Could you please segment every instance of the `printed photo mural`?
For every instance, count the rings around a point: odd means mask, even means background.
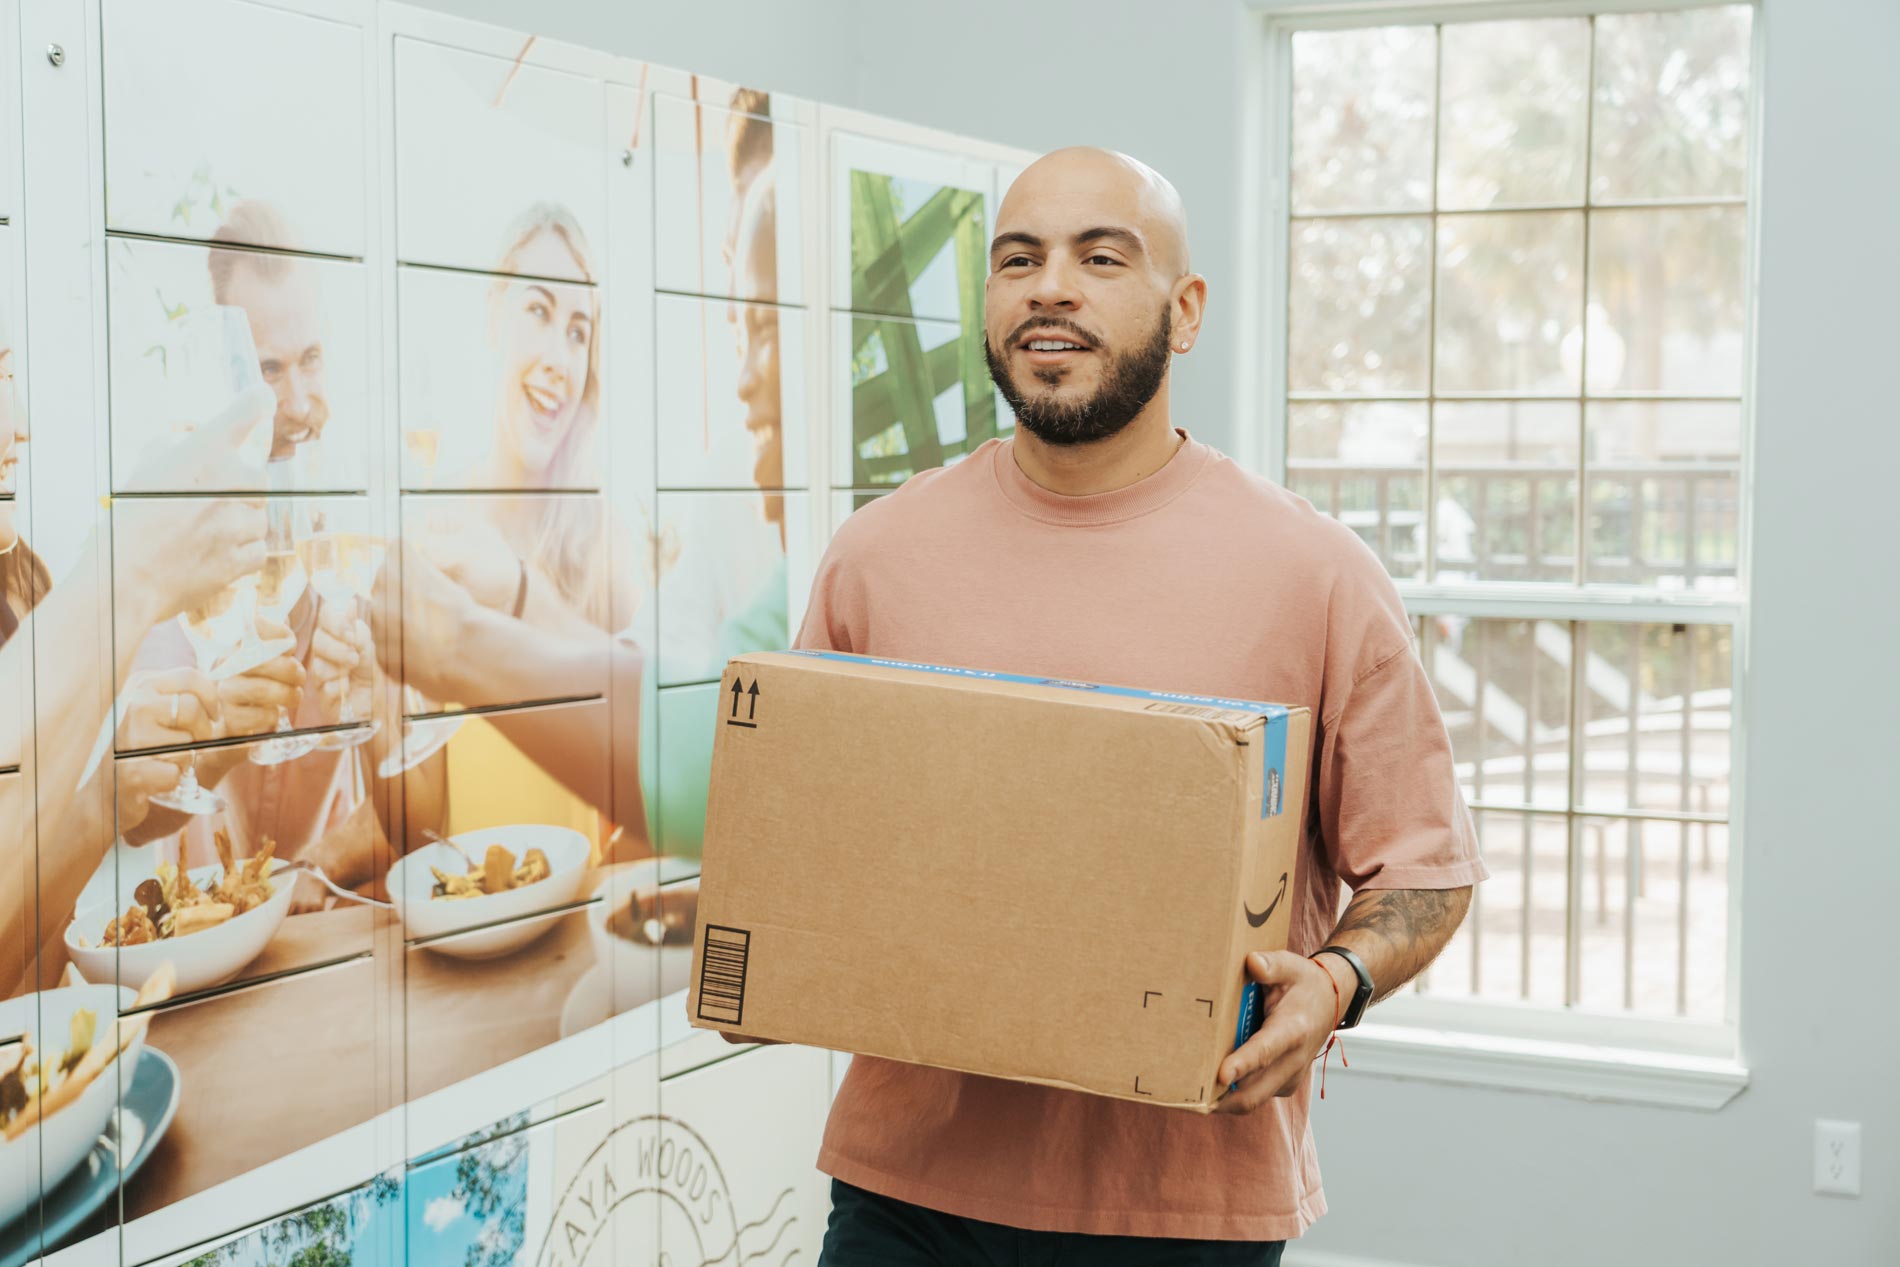
[[[896,485],[915,472],[951,463],[1009,428],[989,376],[984,351],[983,309],[994,174],[988,167],[951,157],[841,135],[836,142],[843,198],[849,212],[840,253],[850,270],[836,282],[834,341],[849,402],[849,427],[840,444],[833,477],[840,484],[863,488]]]
[[[0,1267],[339,1267],[407,1263],[478,1267],[814,1263],[826,1198],[812,1161],[834,1081],[827,1052],[708,1043],[685,1016],[720,673],[729,656],[790,646],[829,533],[858,506],[1008,430],[983,364],[982,287],[998,176],[1020,153],[382,0],[338,7],[225,0],[101,0],[98,22],[66,63],[100,91],[95,154],[21,143],[69,98],[0,116],[0,849]],[[17,215],[82,171],[91,215]],[[36,186],[31,163],[77,163]]]

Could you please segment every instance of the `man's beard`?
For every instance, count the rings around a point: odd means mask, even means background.
[[[1098,389],[1088,399],[1060,403],[1049,392],[1030,397],[1021,392],[986,337],[985,354],[991,377],[1022,427],[1049,445],[1072,446],[1102,441],[1119,433],[1153,400],[1166,376],[1170,358],[1171,312],[1164,306],[1149,340],[1128,352],[1109,357]],[[1044,328],[1065,329],[1080,337],[1085,332],[1061,319],[1035,322]],[[1040,382],[1054,388],[1063,377],[1052,371],[1032,371]]]
[[[315,396],[310,402],[304,419],[293,423],[279,417],[273,419],[273,435],[270,461],[281,461],[294,456],[301,445],[317,441],[329,419],[327,399]]]

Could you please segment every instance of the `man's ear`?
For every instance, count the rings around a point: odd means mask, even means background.
[[[1197,341],[1205,310],[1207,287],[1206,279],[1202,275],[1190,273],[1177,280],[1171,292],[1170,313],[1172,320],[1172,349],[1177,352],[1186,352]]]

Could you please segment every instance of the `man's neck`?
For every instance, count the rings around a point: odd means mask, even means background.
[[[1080,496],[1113,491],[1143,480],[1165,466],[1184,442],[1170,424],[1165,391],[1118,433],[1104,440],[1082,445],[1051,445],[1019,426],[1011,447],[1018,467],[1037,485],[1064,496]]]

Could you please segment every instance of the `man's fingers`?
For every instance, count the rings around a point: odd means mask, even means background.
[[[161,694],[177,694],[194,698],[200,702],[206,711],[215,710],[217,699],[216,683],[203,673],[193,668],[177,668],[153,672],[147,680],[149,685]]]
[[[1225,1084],[1236,1083],[1261,1070],[1269,1067],[1288,1054],[1297,1055],[1304,1036],[1298,1018],[1291,1009],[1272,1007],[1258,1031],[1240,1047],[1231,1052],[1224,1060],[1219,1070],[1220,1081]]]
[[[1287,986],[1294,983],[1304,969],[1311,965],[1304,957],[1288,951],[1251,952],[1246,959],[1246,968],[1252,979],[1266,986]]]
[[[316,676],[324,677],[336,676],[356,667],[360,659],[359,649],[319,626],[313,636],[311,644],[312,660],[311,669]]]
[[[1241,1080],[1215,1106],[1215,1112],[1239,1115],[1254,1113],[1272,1099],[1295,1095],[1299,1089],[1303,1072],[1297,1061],[1282,1060]]]
[[[231,679],[225,685],[225,707],[272,709],[279,707],[291,708],[300,701],[302,690],[301,667],[299,665],[299,676],[295,684],[258,676],[247,675]]]
[[[230,680],[227,684],[227,695],[229,684],[244,682],[272,682],[291,687],[300,687],[305,680],[306,672],[305,666],[289,654],[278,656]]]

